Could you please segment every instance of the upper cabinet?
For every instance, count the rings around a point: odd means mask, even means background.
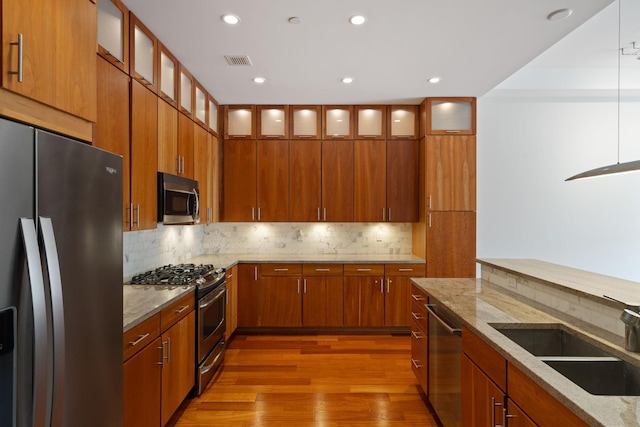
[[[323,128],[323,139],[353,139],[353,106],[323,106],[324,125]]]
[[[419,126],[418,122],[419,118],[417,105],[393,105],[388,108],[388,134],[387,139],[417,139]]]
[[[224,138],[227,139],[241,138],[246,139],[251,139],[255,138],[255,106],[251,105],[226,105],[224,112]]]
[[[422,105],[423,110],[421,128],[421,135],[454,134],[471,135],[476,133],[476,98],[426,98]]]
[[[216,136],[218,135],[218,104],[212,96],[208,94],[208,99],[207,99],[209,111],[208,120],[208,125],[211,132]]]
[[[130,35],[131,76],[140,82],[153,92],[157,94],[157,62],[156,57],[158,49],[158,42],[156,38],[135,15],[130,14],[130,24],[131,28]]]
[[[126,73],[129,73],[129,11],[120,0],[101,0],[98,5],[98,53]]]
[[[384,140],[386,137],[386,106],[363,106],[359,105],[355,106],[356,134],[355,138],[371,140],[379,139]]]
[[[290,123],[290,134],[292,139],[320,139],[322,130],[321,121],[322,113],[322,109],[320,105],[298,105],[289,107],[290,115],[289,121]]]
[[[205,128],[208,126],[207,109],[208,105],[207,98],[207,94],[203,87],[195,80],[194,100],[195,108],[194,115],[195,121]]]
[[[159,89],[158,96],[175,108],[177,108],[177,83],[178,69],[179,67],[177,59],[166,49],[162,43],[158,43],[159,57],[158,55],[159,85]]]
[[[195,90],[194,79],[188,70],[180,63],[180,69],[178,97],[179,97],[179,110],[190,117],[193,115],[194,105],[194,94]]]
[[[96,122],[96,91],[97,5],[88,1],[67,0],[51,1],[19,0],[2,0],[2,32],[2,87],[13,93],[91,122]],[[16,104],[16,110],[24,113],[20,119],[35,117],[33,123],[51,128],[57,128],[42,121],[58,113],[43,110],[36,102],[28,106],[8,94],[1,94],[3,102]]]
[[[258,106],[256,110],[256,114],[258,138],[263,139],[288,139],[289,135],[288,116],[288,106],[281,106]]]

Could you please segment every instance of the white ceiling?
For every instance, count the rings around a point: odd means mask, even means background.
[[[393,2],[386,0],[123,0],[126,4],[213,96],[222,104],[415,104],[427,96],[482,96],[607,6],[613,0],[399,0]],[[229,66],[223,55],[249,55],[254,66]],[[548,14],[560,8],[570,8],[574,13],[566,20],[552,22],[546,19]],[[234,13],[242,19],[238,26],[230,26],[219,20],[223,13]],[[360,28],[349,24],[347,19],[355,14],[364,14],[368,21]],[[251,80],[257,76],[265,77],[268,82],[259,86]],[[439,76],[443,80],[436,85],[426,82],[431,76]],[[296,16],[302,20],[299,25],[288,24],[288,18]],[[355,81],[348,86],[339,81],[346,75]],[[561,54],[556,61],[567,61]]]

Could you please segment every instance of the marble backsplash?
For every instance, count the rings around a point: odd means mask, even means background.
[[[164,226],[160,223],[157,229],[124,233],[124,279],[128,280],[132,275],[166,264],[176,264],[203,254],[259,254],[263,253],[292,254],[412,254],[412,225],[408,223],[214,223],[216,224],[189,226]]]

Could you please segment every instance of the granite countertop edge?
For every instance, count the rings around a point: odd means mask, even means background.
[[[123,285],[123,334],[158,313],[163,309],[189,293],[193,293],[195,288],[184,286],[164,286],[142,285]]]
[[[628,396],[600,396],[592,395],[570,381],[495,329],[490,325],[503,323],[528,325],[535,324],[559,323],[583,335],[629,360],[635,360],[635,364],[640,364],[640,355],[631,353],[567,322],[535,308],[506,293],[501,289],[481,279],[439,279],[415,278],[411,280],[446,309],[467,328],[485,341],[488,345],[541,386],[554,397],[591,426],[640,426],[640,414],[635,415],[635,408],[640,407],[640,397]]]

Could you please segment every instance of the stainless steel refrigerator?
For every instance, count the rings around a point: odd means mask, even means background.
[[[122,426],[122,232],[121,214],[122,200],[122,158],[83,143],[0,118],[0,426],[59,427]]]

